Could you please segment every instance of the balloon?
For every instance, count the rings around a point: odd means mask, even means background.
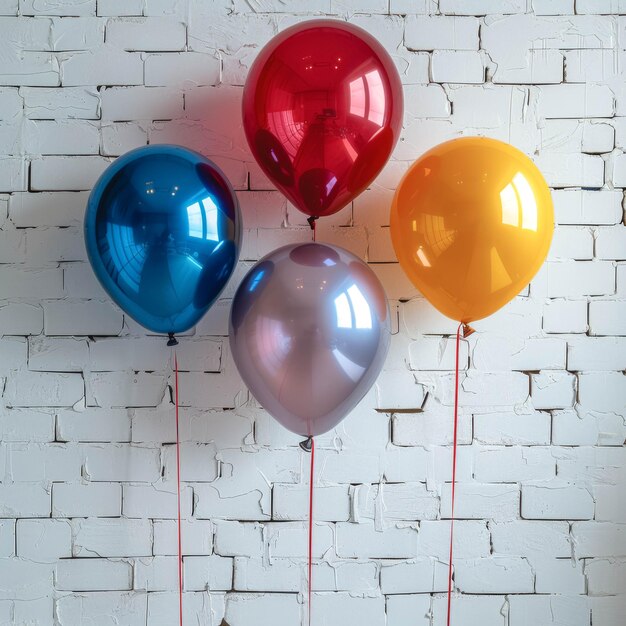
[[[487,138],[465,137],[446,142],[430,150],[414,163],[399,184],[392,204],[390,225],[393,244],[402,268],[422,294],[443,314],[466,324],[490,315],[516,296],[530,281],[543,263],[551,243],[554,218],[550,191],[539,170],[525,154],[505,143]]]
[[[243,93],[243,123],[252,153],[264,172],[298,209],[311,216],[327,216],[339,211],[370,184],[387,161],[399,137],[403,114],[402,85],[393,61],[380,43],[365,31],[350,24],[332,20],[310,20],[287,29],[271,40],[263,49],[251,67]]]
[[[130,316],[149,330],[159,333],[179,333],[195,325],[219,295],[237,263],[241,234],[238,202],[227,179],[217,166],[199,154],[178,146],[154,145],[134,150],[117,159],[98,180],[88,200],[84,228],[87,251],[96,276],[113,300]]]
[[[253,395],[270,414],[291,431],[309,437],[323,433],[336,426],[367,392],[380,372],[390,344],[390,317],[386,296],[378,279],[364,262],[344,249],[326,244],[310,243],[282,247],[266,256],[251,269],[242,282],[234,298],[230,321],[230,344],[234,360],[244,381]]]

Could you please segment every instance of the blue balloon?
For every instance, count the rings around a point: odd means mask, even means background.
[[[97,278],[114,301],[135,320],[152,332],[173,334],[185,331],[197,323],[223,290],[237,263],[241,239],[241,222],[238,202],[229,181],[216,165],[196,152],[175,145],[153,145],[134,150],[117,159],[100,177],[90,195],[86,211],[84,228],[87,251]]]

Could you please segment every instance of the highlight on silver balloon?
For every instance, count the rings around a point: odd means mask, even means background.
[[[390,314],[384,289],[372,270],[359,258],[342,248],[326,244],[308,243],[284,246],[267,255],[248,272],[238,289],[233,302],[230,321],[230,344],[235,363],[250,392],[268,412],[289,430],[306,437],[319,435],[333,428],[357,405],[374,383],[383,366],[390,343]]]

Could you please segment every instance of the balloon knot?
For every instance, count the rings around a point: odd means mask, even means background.
[[[315,222],[318,218],[319,220],[319,216],[312,216],[308,218],[307,221],[311,229],[314,230],[315,228]]]
[[[171,332],[169,333],[168,334],[168,340],[167,345],[168,347],[172,347],[178,345],[178,342],[174,335],[175,334]]]
[[[310,453],[312,449],[312,444],[313,440],[311,436],[309,436],[309,437],[299,443],[300,448],[303,450]]]
[[[475,332],[476,332],[474,328],[473,328],[468,324],[464,323],[462,329],[463,333],[463,337],[466,338],[470,336]]]

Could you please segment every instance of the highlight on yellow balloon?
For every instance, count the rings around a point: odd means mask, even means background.
[[[392,204],[390,224],[393,244],[402,268],[422,294],[444,315],[467,324],[490,315],[516,296],[530,281],[544,262],[551,243],[554,226],[553,206],[550,191],[539,169],[525,154],[507,143],[483,137],[463,137],[440,144],[426,153],[412,165],[399,184]]]

